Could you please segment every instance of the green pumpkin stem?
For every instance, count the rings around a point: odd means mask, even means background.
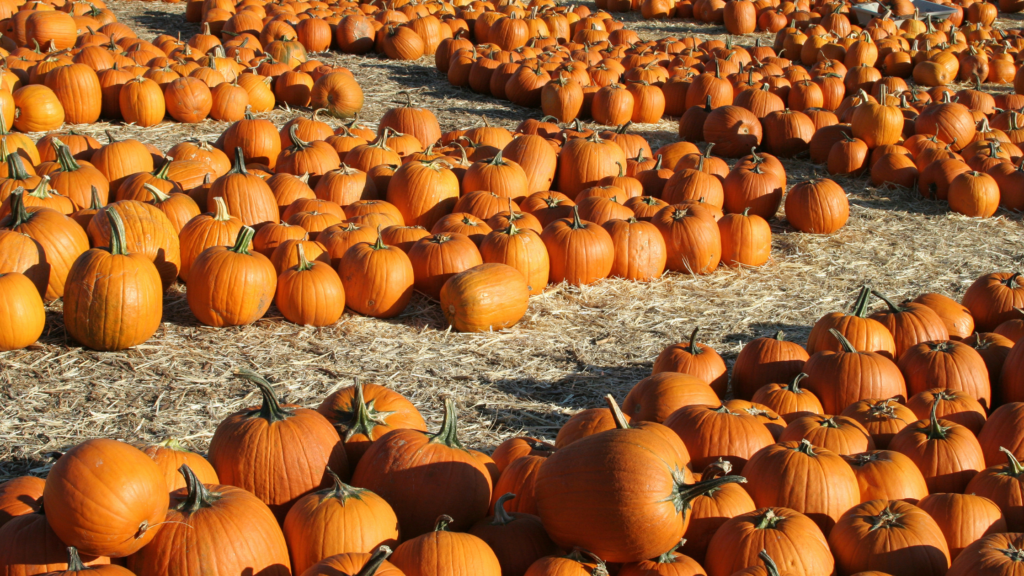
[[[686,538],[680,540],[679,544],[661,555],[654,561],[658,564],[672,564],[678,562],[679,558],[676,553],[676,551],[682,548],[686,542]]]
[[[365,490],[345,484],[335,472],[328,466],[324,470],[332,478],[333,485],[326,498],[335,498],[339,500],[343,503],[351,498],[358,498]]]
[[[937,416],[937,411],[941,398],[937,397],[933,400],[930,412],[928,428],[926,434],[927,439],[932,440],[945,439],[949,428],[941,425]]]
[[[170,199],[170,196],[165,193],[148,182],[143,184],[144,189],[150,193],[153,198],[154,204],[160,204]]]
[[[86,568],[80,557],[78,550],[73,546],[67,548],[68,558],[68,563],[67,572],[81,572],[87,569]]]
[[[29,195],[44,200],[49,198],[55,195],[50,192],[49,185],[50,177],[45,175],[41,177],[40,181],[35,188],[28,192]]]
[[[9,174],[8,178],[14,180],[26,180],[30,177],[25,168],[20,154],[16,150],[12,153],[10,153],[7,157],[8,170]]]
[[[262,396],[262,405],[258,411],[253,411],[249,416],[256,416],[266,420],[271,423],[287,419],[292,416],[292,411],[286,409],[280,406],[279,402],[273,391],[271,384],[262,377],[254,372],[245,369],[241,369],[235,373],[235,375],[256,385]]]
[[[573,219],[570,228],[574,230],[584,229],[586,226],[582,222],[579,215],[578,210],[578,205],[574,205],[572,208],[573,212]]]
[[[58,138],[54,137],[52,143],[56,151],[57,161],[60,166],[62,172],[72,172],[81,169],[81,167],[74,158],[69,147],[64,144]]]
[[[19,187],[10,194],[10,211],[14,218],[10,229],[16,230],[30,219],[30,215],[23,201],[24,192],[24,188]]]
[[[385,560],[389,557],[392,552],[388,546],[381,545],[376,551],[374,551],[367,563],[353,576],[374,576],[377,572]]]
[[[851,311],[851,315],[862,318],[866,318],[872,292],[871,287],[864,285],[860,291]]]
[[[1004,447],[1000,447],[999,450],[1007,456],[1008,462],[1006,469],[1007,474],[1016,478],[1020,478],[1024,473],[1024,465],[1022,465],[1012,452]]]
[[[382,230],[380,225],[378,225],[377,230],[377,238],[374,244],[370,245],[373,250],[378,250],[389,249],[389,247],[384,244],[382,237]]]
[[[447,531],[449,525],[455,521],[451,516],[445,514],[440,515],[435,522],[434,528],[434,532]]]
[[[773,338],[775,340],[781,342],[785,341],[784,335],[784,331],[780,330],[778,331],[777,331]]]
[[[757,529],[762,530],[774,528],[777,524],[786,518],[778,515],[773,508],[765,508],[764,510],[757,519],[755,525]]]
[[[374,440],[373,433],[374,428],[379,425],[386,425],[386,418],[395,412],[378,412],[372,408],[372,402],[368,407],[365,397],[364,386],[358,378],[354,382],[355,395],[352,402],[352,420],[344,435],[344,441],[348,442],[355,434],[362,434],[372,441]]]
[[[109,252],[113,255],[128,255],[126,247],[126,234],[123,222],[112,205],[105,211],[111,230],[109,245]]]
[[[490,525],[499,526],[503,526],[512,522],[516,519],[506,511],[504,507],[506,501],[516,498],[516,494],[509,492],[500,497],[496,502],[494,508],[494,518]]]
[[[854,346],[849,341],[844,335],[833,328],[829,328],[829,333],[831,334],[838,340],[843,351],[849,353],[856,353],[858,352]]]
[[[184,452],[188,451],[180,442],[177,438],[169,437],[155,444],[158,446],[169,449],[175,451]]]
[[[625,430],[631,428],[625,416],[615,398],[610,394],[605,396],[606,403],[611,411],[617,429]]]
[[[249,247],[255,232],[253,228],[244,225],[237,234],[235,244],[229,250],[239,254],[250,255]]]
[[[291,125],[288,132],[293,144],[291,148],[298,151],[304,150],[310,147],[310,144],[300,139],[297,134],[297,123]]]
[[[699,326],[694,328],[690,335],[688,348],[687,351],[692,355],[699,355],[704,353],[704,350],[698,345],[697,340],[697,335],[699,331]]]
[[[693,499],[705,494],[709,491],[731,483],[747,483],[746,477],[735,475],[726,475],[689,484],[682,481],[677,482],[676,486],[670,499],[674,504],[677,511],[688,515]]]
[[[872,290],[871,293],[883,301],[888,307],[890,312],[894,314],[904,312],[907,310],[899,306],[894,303],[888,298],[876,290]]]
[[[766,550],[762,549],[758,555],[760,559],[764,562],[767,573],[768,571],[768,576],[780,576],[780,572],[776,564],[773,560],[769,555]]]
[[[812,456],[816,455],[813,445],[806,439],[802,439],[796,449],[797,451],[806,455]]]
[[[235,158],[234,164],[232,168],[227,174],[241,174],[245,175],[248,174],[245,164],[244,152],[240,146],[235,148],[234,154]]]
[[[450,447],[464,449],[458,437],[458,431],[457,410],[454,400],[450,397],[444,397],[444,415],[442,425],[440,430],[430,438],[430,443],[440,443]]]
[[[89,209],[94,210],[99,210],[104,206],[100,198],[98,189],[95,185],[91,185],[91,203]]]
[[[211,507],[213,502],[216,498],[203,484],[187,464],[183,464],[178,470],[185,480],[187,493],[186,497],[181,503],[176,506],[177,510],[189,514],[194,513],[203,508]]]
[[[789,385],[788,387],[789,391],[795,394],[802,394],[803,390],[799,387],[799,383],[808,376],[806,373],[800,372],[802,373],[797,374]]]
[[[313,264],[307,260],[304,249],[303,244],[299,241],[296,245],[296,249],[298,258],[297,271],[301,272],[310,270],[313,268]]]

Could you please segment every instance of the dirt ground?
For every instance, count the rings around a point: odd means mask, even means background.
[[[900,300],[935,291],[958,299],[975,277],[990,271],[1020,269],[1024,263],[1024,233],[1019,215],[1002,212],[984,221],[948,214],[944,203],[924,200],[913,191],[874,189],[863,179],[839,180],[851,197],[849,225],[830,237],[795,233],[781,214],[773,223],[773,259],[761,269],[720,270],[703,278],[671,273],[647,285],[612,279],[582,288],[554,286],[532,300],[525,320],[515,328],[498,333],[467,335],[449,332],[437,305],[418,294],[405,314],[389,322],[346,314],[338,324],[321,330],[286,323],[275,308],[253,326],[217,330],[199,325],[188,310],[183,289],[172,289],[165,299],[164,323],[149,343],[121,353],[99,353],[78,347],[65,333],[59,303],[49,307],[47,329],[39,343],[26,350],[0,354],[0,480],[25,473],[44,475],[56,453],[87,438],[103,436],[142,444],[172,436],[203,452],[218,422],[230,413],[259,401],[258,395],[231,375],[237,368],[251,368],[268,378],[287,402],[313,408],[331,391],[351,384],[354,376],[393,387],[413,400],[434,428],[440,421],[440,394],[451,393],[459,400],[463,443],[487,452],[506,437],[525,434],[553,439],[560,425],[577,410],[600,405],[602,396],[610,392],[621,400],[633,384],[650,373],[653,360],[663,347],[685,339],[695,325],[702,328],[700,340],[713,346],[731,363],[746,341],[784,329],[789,339],[804,343],[811,324],[824,313],[845,309],[864,282]],[[404,64],[378,58],[325,54],[317,59],[350,67],[367,95],[363,118],[372,125],[402,90],[415,90],[418,104],[434,110],[444,130],[474,126],[484,117],[509,128],[541,113],[450,87],[429,58]],[[111,1],[110,7],[143,38],[180,31],[185,38],[199,29],[183,22],[184,4]],[[113,125],[115,132],[168,148],[186,136],[218,135],[227,125],[209,121],[194,127],[171,123],[148,129]],[[626,17],[644,38],[692,35],[722,37],[725,29],[682,22],[652,23]],[[675,139],[675,119],[637,128],[655,147]],[[786,161],[790,184],[825,172],[804,160]],[[279,125],[309,110],[275,111],[268,116]],[[106,124],[85,128],[99,137]]]

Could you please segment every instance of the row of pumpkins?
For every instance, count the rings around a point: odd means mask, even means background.
[[[226,574],[479,576],[633,575],[771,575],[1010,576],[1024,563],[1024,426],[1024,316],[1024,288],[1017,273],[983,275],[966,291],[962,304],[932,293],[898,306],[883,298],[884,309],[869,315],[873,291],[864,288],[849,313],[827,313],[814,326],[805,347],[778,337],[755,338],[741,350],[731,374],[732,400],[722,402],[729,381],[720,355],[695,339],[667,347],[655,361],[652,375],[636,384],[622,402],[578,412],[562,426],[553,444],[529,437],[510,438],[488,455],[462,447],[454,399],[445,397],[443,423],[430,435],[425,421],[411,401],[383,386],[360,382],[332,393],[314,410],[280,402],[270,383],[250,370],[236,373],[259,390],[263,403],[231,414],[216,427],[205,458],[170,440],[141,449],[110,439],[87,440],[60,456],[44,480],[25,476],[0,485],[0,570],[9,575],[98,571],[111,575],[184,575],[200,568]]]
[[[414,289],[438,301],[449,323],[460,331],[483,331],[513,326],[525,315],[530,297],[553,283],[588,284],[611,276],[646,282],[668,270],[705,275],[720,266],[763,265],[771,254],[771,220],[782,202],[787,180],[781,161],[771,155],[752,153],[730,169],[725,161],[682,141],[656,150],[626,126],[600,133],[577,124],[561,127],[548,119],[524,121],[515,132],[487,125],[442,134],[434,113],[410,104],[387,111],[375,132],[355,121],[335,129],[317,116],[295,118],[281,128],[250,115],[231,125],[216,142],[184,141],[164,152],[131,139],[119,140],[110,132],[107,145],[73,131],[48,134],[37,142],[15,132],[0,137],[0,273],[11,294],[0,328],[0,349],[17,349],[33,343],[44,330],[44,302],[62,298],[65,326],[72,339],[99,351],[124,349],[149,340],[162,323],[162,292],[179,279],[188,286],[187,299],[193,315],[206,326],[245,325],[264,317],[273,301],[287,320],[304,325],[324,326],[337,322],[346,307],[366,316],[390,318],[406,310]],[[830,234],[846,222],[850,209],[843,189],[828,179],[794,185],[785,204],[787,219],[801,231]],[[716,189],[691,185],[709,179]]]

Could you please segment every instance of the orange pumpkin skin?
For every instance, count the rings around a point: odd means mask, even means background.
[[[834,329],[843,335],[856,350],[878,353],[892,360],[896,358],[896,349],[893,337],[886,327],[876,320],[866,317],[872,294],[869,286],[863,286],[849,314],[834,312],[822,316],[814,325],[808,338],[806,350],[811,355],[823,350],[831,350],[837,352],[843,350],[842,343],[830,333],[830,329]]]
[[[268,506],[280,523],[284,520],[288,511],[298,499],[330,481],[325,469],[329,467],[343,477],[348,476],[348,463],[339,435],[325,418],[313,410],[279,404],[269,383],[254,373],[241,370],[238,375],[257,386],[263,398],[262,406],[242,410],[229,416],[218,425],[211,440],[208,457],[222,482],[248,490]]]
[[[124,227],[113,204],[103,212],[102,218],[109,219],[109,249],[95,248],[86,252],[76,260],[68,274],[63,307],[65,327],[73,339],[90,348],[107,351],[127,349],[147,341],[158,330],[162,316],[163,289],[160,273],[145,253],[128,253]]]
[[[844,226],[849,218],[849,204],[844,190],[831,179],[803,181],[792,188],[787,196],[785,202],[785,211],[787,219],[794,227],[803,232],[817,234],[831,234]]]
[[[871,436],[877,448],[886,449],[893,436],[918,418],[914,411],[906,406],[891,399],[864,399],[848,406],[841,415],[850,418],[859,423]]]
[[[154,205],[134,200],[123,200],[105,206],[90,220],[87,231],[94,247],[106,247],[111,245],[111,230],[107,214],[108,210],[115,210],[123,223],[125,231],[123,239],[124,252],[143,255],[154,264],[165,290],[176,280],[180,266],[180,243],[177,232],[169,218]]]
[[[888,500],[905,500],[914,504],[929,493],[925,479],[916,465],[910,458],[900,453],[889,450],[876,450],[843,457],[853,470],[858,479],[862,502],[879,499]]]
[[[615,219],[607,221],[603,226],[609,234],[615,247],[615,257],[610,276],[638,281],[649,281],[659,277],[664,273],[667,256],[667,251],[664,239],[659,230],[653,224],[631,218],[625,220]]]
[[[1024,549],[1024,535],[1019,532],[990,534],[979,539],[963,550],[950,567],[947,576],[1001,576],[1014,574],[1019,570],[1021,554]]]
[[[310,91],[310,105],[315,109],[325,108],[332,115],[339,118],[350,118],[358,114],[364,104],[364,95],[361,88],[351,75],[340,72],[332,72],[321,77],[315,81]]]
[[[962,299],[963,305],[969,309],[975,321],[975,327],[978,332],[991,332],[1002,322],[1019,317],[1014,308],[1024,307],[1024,284],[1019,273],[993,273],[981,276],[968,288]]]
[[[365,550],[374,550],[382,546],[394,547],[398,543],[399,529],[397,517],[388,503],[372,492],[346,485],[334,473],[330,471],[334,484],[332,488],[311,493],[298,500],[286,516],[283,526],[284,536],[290,552],[294,573],[303,574],[309,567],[331,556]]]
[[[714,349],[705,344],[698,343],[696,339],[700,327],[695,327],[690,336],[689,342],[679,343],[669,346],[662,351],[656,359],[653,366],[652,373],[671,372],[690,374],[706,382],[719,397],[723,396],[727,393],[728,379],[727,369],[723,359]]]
[[[963,492],[969,482],[977,473],[985,468],[985,460],[981,446],[973,434],[966,428],[949,421],[938,419],[936,415],[937,402],[933,404],[930,420],[921,420],[909,425],[894,437],[890,443],[890,449],[904,454],[912,459],[925,477],[930,492]]]
[[[190,77],[181,77],[170,82],[164,90],[164,96],[167,113],[177,121],[185,123],[197,123],[207,118],[213,107],[213,98],[209,87],[201,79]]]
[[[379,233],[374,244],[362,243],[351,246],[342,257],[338,269],[344,288],[348,307],[363,315],[380,318],[390,318],[399,315],[407,306],[412,296],[415,275],[410,259],[404,252],[395,247],[384,245]]]
[[[548,253],[538,231],[528,228],[517,228],[514,221],[501,229],[496,229],[486,235],[479,248],[483,262],[505,264],[516,268],[526,279],[530,295],[541,294],[547,287],[550,270],[550,261]],[[533,216],[523,213],[523,216]]]
[[[768,507],[746,512],[726,521],[712,537],[708,547],[705,565],[708,576],[729,576],[744,568],[756,564],[759,553],[764,550],[776,561],[780,568],[791,574],[796,570],[807,576],[829,576],[834,573],[834,565],[826,538],[817,525],[806,516],[790,508],[782,507]]]
[[[680,408],[667,419],[664,424],[675,431],[681,438],[693,460],[693,466],[700,470],[721,458],[731,463],[737,473],[741,473],[749,458],[761,449],[772,444],[774,439],[770,431],[755,417],[744,412],[735,412],[724,406],[691,405]]]
[[[666,243],[667,253],[666,269],[691,274],[709,274],[717,268],[721,260],[722,254],[721,234],[713,215],[710,211],[697,204],[678,204],[665,207],[650,220],[661,231]]]
[[[1007,532],[1007,524],[999,507],[989,499],[972,494],[959,494],[944,493],[927,495],[916,504],[935,520],[945,536],[951,559],[955,560],[966,546],[989,534]]]
[[[157,525],[165,520],[169,498],[163,474],[153,461],[139,450],[123,443],[106,439],[93,439],[79,444],[64,454],[54,465],[47,478],[43,496],[48,514],[47,520],[57,536],[67,544],[93,556],[125,557],[134,553],[150,542],[162,527]]]
[[[775,383],[789,383],[801,372],[804,364],[809,357],[808,352],[799,344],[784,340],[781,330],[773,336],[756,338],[745,345],[737,357],[733,368],[732,381],[736,398],[750,399],[765,386]]]
[[[205,249],[216,246],[227,246],[233,243],[244,224],[236,217],[230,215],[223,198],[215,199],[216,209],[213,213],[201,214],[188,222],[181,230],[179,234],[181,261],[179,277],[182,281],[187,283],[191,268],[195,260]]]
[[[932,388],[937,388],[965,392],[985,406],[991,406],[991,389],[987,368],[980,354],[966,344],[950,340],[921,343],[908,348],[900,358],[899,367],[905,376],[909,394],[914,395]]]
[[[32,281],[19,272],[0,273],[0,291],[4,296],[0,301],[0,352],[23,348],[35,342],[42,334],[45,324],[45,309],[37,287]]]
[[[1011,402],[999,407],[991,413],[977,438],[982,447],[986,466],[993,466],[1006,462],[1006,457],[1001,448],[1006,448],[1019,459],[1024,457],[1024,427],[1021,423],[1024,419],[1024,402]]]
[[[989,499],[997,505],[1004,515],[1007,526],[1007,531],[1020,531],[1024,525],[1024,468],[1015,456],[1007,450],[1003,449],[1007,459],[1007,463],[988,467],[973,478],[967,487],[965,493],[972,494]]]
[[[607,277],[610,273],[614,262],[614,245],[608,232],[593,222],[586,222],[580,219],[577,206],[572,206],[573,214],[571,219],[558,219],[546,226],[541,237],[547,249],[551,266],[550,282],[555,283],[566,282],[573,285],[586,285]]]
[[[556,449],[553,445],[547,442],[530,437],[517,437],[506,440],[497,446],[491,456],[501,473],[517,459],[529,456],[540,456],[544,458],[548,457]]]
[[[710,542],[721,526],[738,516],[754,511],[757,507],[741,484],[726,484],[709,490],[696,497],[691,504],[690,525],[687,529],[686,538],[678,550],[693,560],[702,564],[706,563],[706,556]],[[722,461],[705,468],[701,476],[702,481],[730,473],[733,467],[728,462]],[[658,566],[669,571],[666,576],[674,575],[673,568],[684,569],[684,576],[686,566]],[[660,564],[669,559],[666,555],[662,555]]]
[[[523,275],[512,266],[491,263],[476,266],[455,275],[446,281],[440,292],[441,307],[447,321],[459,332],[483,332],[512,327],[522,319],[529,307],[529,288]]]
[[[897,305],[875,290],[871,293],[883,300],[888,305],[888,310],[872,314],[871,318],[880,322],[892,333],[896,344],[896,359],[901,359],[908,349],[917,344],[925,342],[949,340],[949,334],[943,321],[932,309],[924,305],[911,302]]]
[[[547,456],[528,455],[518,458],[502,469],[493,490],[494,495],[500,493],[505,494],[512,493],[516,494],[516,499],[505,503],[507,512],[516,512],[535,515],[537,514],[535,487],[536,478],[540,468]],[[492,504],[496,504],[498,497],[492,495]],[[551,454],[548,450],[545,454]]]
[[[817,352],[810,357],[802,370],[809,375],[803,382],[804,387],[814,393],[819,398],[826,414],[840,413],[849,405],[866,398],[897,398],[902,399],[906,397],[906,385],[902,374],[894,362],[878,353],[857,351],[837,330],[831,329],[832,334],[842,343],[843,350],[839,352],[828,350]]]
[[[23,193],[11,195],[11,214],[0,221],[0,228],[8,229],[25,235],[36,241],[42,249],[49,267],[49,275],[44,300],[51,301],[63,296],[68,273],[75,260],[83,253],[89,249],[89,238],[78,224],[66,216],[52,209],[34,209],[30,211],[26,209],[22,200]]]
[[[432,236],[423,237],[412,244],[408,251],[409,258],[413,265],[416,289],[432,299],[438,299],[443,287],[448,280],[458,274],[483,263],[478,249],[471,239],[464,234],[454,233],[440,233]]]
[[[54,93],[64,109],[65,119],[69,124],[88,124],[96,122],[100,118],[101,108],[101,89],[99,80],[95,70],[84,64],[72,64],[56,68],[46,75],[45,83]]]
[[[874,441],[866,429],[859,423],[851,418],[844,416],[810,415],[797,418],[788,424],[783,432],[779,437],[780,442],[790,441],[797,442],[806,439],[817,448],[824,448],[842,456],[860,453],[875,449]]]
[[[288,550],[282,532],[274,516],[264,503],[247,491],[230,485],[203,484],[187,466],[183,464],[182,471],[187,487],[173,492],[167,516],[167,523],[151,543],[128,559],[128,568],[138,576],[184,576],[204,572],[203,561],[217,557],[216,568],[231,573],[257,573],[269,576],[286,576],[290,575]],[[245,539],[240,539],[224,526],[245,526]]]
[[[46,255],[40,243],[30,237],[20,233],[9,230],[0,230],[0,273],[8,273],[15,272],[23,274],[35,285],[40,296],[45,296],[50,272],[50,268],[46,260]]]
[[[235,149],[235,164],[231,171],[214,181],[208,196],[208,210],[212,211],[216,209],[215,198],[223,197],[230,214],[237,217],[247,226],[257,226],[269,222],[279,222],[280,214],[272,189],[261,178],[248,172],[245,166],[245,158],[242,146]]]
[[[69,557],[67,544],[60,540],[50,527],[44,514],[40,511],[19,515],[0,528],[0,572],[6,576],[31,576],[67,570]],[[79,559],[89,566],[110,565],[110,558],[85,556]]]
[[[696,559],[676,551],[671,551],[655,559],[624,564],[619,571],[619,576],[704,576],[704,570]]]
[[[445,574],[471,574],[481,576],[502,576],[502,569],[497,557],[485,541],[474,535],[465,533],[448,532],[445,528],[453,519],[446,515],[441,515],[433,531],[405,541],[396,550],[390,561],[407,576],[441,576]]]
[[[583,438],[608,430],[617,428],[611,413],[607,408],[591,408],[575,413],[559,430],[555,442],[556,449],[561,449]]]
[[[671,371],[665,371],[653,374],[637,383],[629,392],[623,402],[622,409],[633,422],[649,421],[663,423],[678,409],[691,405],[703,405],[716,407],[722,404],[718,395],[704,380],[694,375]]]
[[[447,509],[458,514],[452,528],[467,528],[485,515],[490,501],[492,484],[489,471],[470,451],[463,449],[458,439],[457,416],[454,401],[449,398],[445,400],[445,419],[438,433],[429,435],[419,431],[405,429],[393,430],[372,444],[360,460],[352,480],[353,485],[368,489],[379,495],[391,505],[397,516],[404,536],[411,537],[427,534],[442,511]],[[422,499],[417,486],[435,485],[436,489],[428,502]]]
[[[943,295],[934,293],[926,293],[917,297],[912,301],[927,306],[937,313],[944,322],[952,340],[960,340],[970,337],[974,332],[974,320],[969,309],[961,304]]]
[[[17,517],[39,511],[41,507],[41,499],[45,484],[44,480],[30,476],[22,476],[0,483],[0,527]]]
[[[377,384],[357,382],[354,386],[342,388],[324,399],[317,410],[335,426],[342,438],[351,468],[355,466],[372,443],[394,429],[410,429],[427,433],[426,424],[421,414],[412,403],[399,393]]]
[[[169,438],[163,441],[144,447],[143,452],[153,460],[161,470],[167,482],[169,493],[186,487],[185,479],[179,470],[182,465],[187,465],[203,484],[220,484],[216,472],[208,461],[202,455],[189,451],[175,438]]]
[[[598,185],[598,181],[605,177],[618,175],[617,163],[626,166],[626,155],[617,144],[611,141],[601,139],[596,132],[589,137],[570,140],[563,148],[559,155],[558,166],[558,190],[573,199],[583,189]]]
[[[311,262],[305,258],[303,245],[300,243],[294,248],[300,252],[298,264],[283,271],[278,278],[276,301],[278,308],[286,319],[294,323],[305,326],[328,326],[338,321],[343,314],[345,301],[343,286],[337,273],[329,264],[329,254],[323,253],[319,256],[328,262],[318,261]]]
[[[873,500],[853,507],[843,514],[829,536],[829,543],[834,555],[839,573],[848,574],[868,570],[878,570],[893,576],[941,576],[946,574],[950,561],[948,548],[941,530],[935,521],[922,510],[912,504],[902,501]]]
[[[595,555],[577,547],[564,556],[558,555],[546,556],[538,559],[526,571],[525,576],[597,576],[608,571],[604,562]]]
[[[382,547],[372,554],[359,552],[339,554],[328,557],[312,566],[304,572],[301,576],[358,576],[362,574],[372,574],[376,576],[405,576],[407,575],[385,559],[392,551],[386,547]]]
[[[210,326],[219,327],[251,324],[263,316],[271,304],[277,286],[277,275],[272,263],[264,255],[249,251],[253,234],[252,228],[241,227],[233,247],[217,246],[205,249],[195,260],[189,273],[190,286],[186,294],[190,309],[199,321]]]

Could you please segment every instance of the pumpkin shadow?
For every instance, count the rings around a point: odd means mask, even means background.
[[[0,483],[15,477],[29,475],[36,476],[44,478],[50,467],[56,460],[56,453],[50,452],[44,452],[43,454],[27,457],[0,459]],[[0,513],[0,524],[3,520],[3,515]],[[26,499],[25,504],[31,503],[30,499]]]
[[[134,16],[133,20],[142,25],[157,35],[161,33],[176,37],[179,32],[184,39],[200,32],[200,23],[185,22],[183,11],[163,11],[150,9]]]

